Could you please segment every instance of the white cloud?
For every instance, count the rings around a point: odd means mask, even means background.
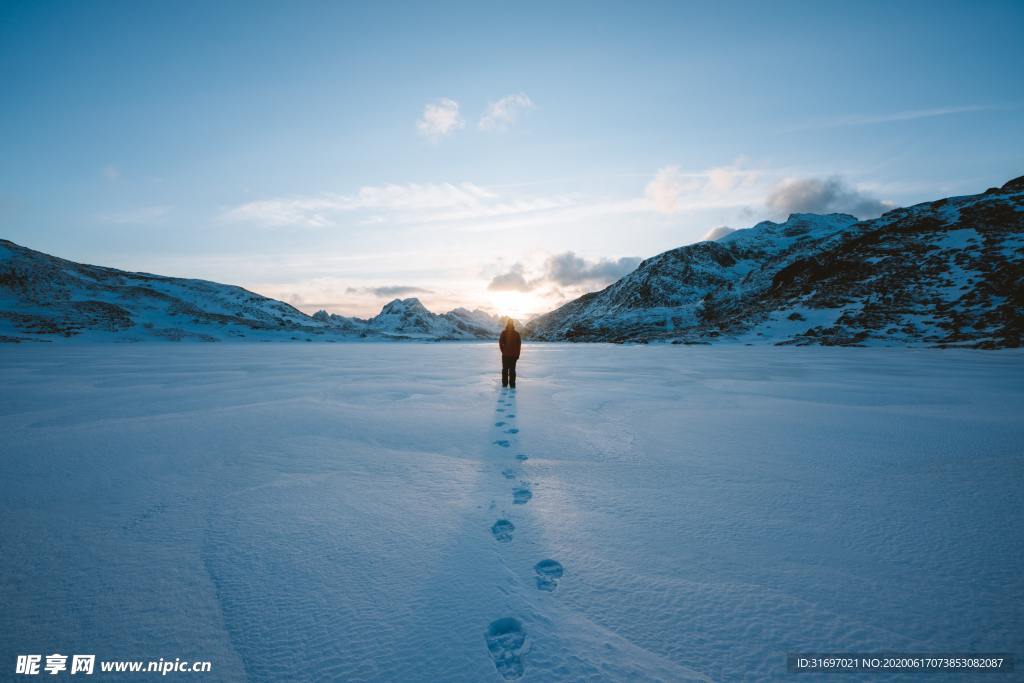
[[[522,264],[516,263],[511,266],[508,271],[494,276],[488,285],[488,289],[494,291],[516,291],[523,292],[532,290],[535,286],[535,282],[528,282],[524,275],[524,268]]]
[[[523,112],[537,107],[525,93],[519,93],[504,97],[490,104],[478,123],[478,127],[482,130],[505,130],[514,125]]]
[[[597,285],[602,286],[615,281],[635,270],[642,260],[638,257],[624,257],[617,259],[609,259],[603,258],[596,261],[591,261],[577,255],[570,251],[550,257],[546,263],[546,279],[560,286],[583,285]]]
[[[120,178],[121,172],[119,168],[112,164],[108,164],[101,169],[101,172],[104,178],[109,181],[114,181]]]
[[[845,183],[841,178],[833,176],[828,178],[785,179],[766,197],[766,205],[781,216],[787,216],[794,213],[826,213],[837,212],[848,213],[861,218],[873,218],[895,207],[893,202],[879,200]]]
[[[660,168],[652,179],[645,188],[645,196],[651,200],[658,211],[669,214],[678,212],[681,208],[680,201],[680,196],[696,187],[695,180],[683,173],[679,166],[674,165]]]
[[[432,102],[426,104],[421,118],[416,124],[417,132],[422,136],[435,143],[444,137],[463,127],[464,122],[460,115],[458,102],[448,98],[440,98]]]
[[[735,229],[727,226],[720,226],[710,230],[702,237],[701,241],[716,241],[736,231]]]
[[[707,173],[708,178],[708,182],[711,188],[719,192],[727,192],[735,188],[741,183],[745,176],[737,167],[733,166],[727,167],[718,167],[710,169]]]
[[[735,218],[752,219],[756,213],[749,207],[763,207],[774,216],[784,218],[793,213],[849,213],[861,218],[871,218],[895,207],[894,203],[871,196],[864,188],[851,186],[839,176],[817,177],[792,177],[782,169],[755,170],[747,168],[745,160],[741,158],[732,164],[694,172],[685,172],[677,164],[660,168],[644,190],[649,208],[668,215],[710,208],[739,210]],[[704,240],[716,240],[728,233],[726,228],[716,228],[705,235]]]
[[[526,269],[522,263],[515,263],[504,271],[492,277],[487,289],[494,291],[512,291],[527,292],[546,287],[568,287],[581,292],[596,287],[601,287],[617,280],[634,270],[642,260],[638,257],[624,257],[616,259],[603,258],[596,260],[589,260],[579,256],[572,251],[568,251],[559,254],[548,256],[539,269],[533,269],[536,277],[528,279],[526,275]]]
[[[756,184],[763,172],[744,168],[745,160],[741,158],[732,164],[693,172],[684,172],[678,164],[660,168],[645,188],[645,195],[655,210],[667,214],[674,214],[690,209],[718,206],[733,206],[749,201],[757,190]]]

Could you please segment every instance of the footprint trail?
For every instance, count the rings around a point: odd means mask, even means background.
[[[497,673],[505,680],[514,680],[523,677],[525,672],[526,632],[520,619],[507,615],[492,622],[484,634],[485,643]],[[516,423],[515,397],[505,390],[500,394],[496,404],[491,444],[505,450],[517,444],[520,429]],[[554,559],[543,559],[534,566],[536,588],[549,593],[555,590],[564,573],[564,567]],[[490,531],[493,538],[498,544],[511,544],[516,527],[512,520],[501,518],[491,524]],[[533,497],[532,483],[521,480],[512,488],[512,502],[514,506],[526,505]],[[516,453],[512,464],[500,470],[501,475],[505,481],[513,481],[522,476],[522,465],[529,459],[526,453]]]

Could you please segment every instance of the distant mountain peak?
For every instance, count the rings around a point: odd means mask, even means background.
[[[429,312],[417,297],[410,297],[405,299],[396,298],[387,303],[382,307],[381,314],[389,314],[415,312]]]

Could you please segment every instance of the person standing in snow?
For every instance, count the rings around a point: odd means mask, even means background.
[[[516,388],[516,364],[521,352],[521,336],[514,326],[513,320],[508,318],[505,329],[501,333],[499,339],[499,346],[502,356],[502,387]]]

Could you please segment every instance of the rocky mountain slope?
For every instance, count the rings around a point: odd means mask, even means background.
[[[310,317],[288,304],[237,287],[201,280],[167,277],[71,262],[0,239],[0,341],[44,341],[68,338],[125,341],[162,340],[218,341],[222,340],[259,341],[386,339],[443,340],[495,339],[500,329],[500,320],[484,312],[459,309],[440,315],[429,312],[417,299],[396,300],[386,305],[379,315],[369,320],[332,315],[322,311]]]
[[[150,339],[211,341],[230,338],[285,338],[320,333],[322,326],[288,304],[261,296],[238,287],[200,280],[173,278],[76,263],[31,250],[0,239],[0,333],[6,340],[84,337],[114,337],[127,340]]]
[[[684,246],[646,260],[633,272],[600,292],[588,294],[530,322],[526,332],[534,339],[619,342],[663,340],[684,343],[729,339],[751,343],[855,345],[867,344],[1000,347],[1021,346],[1024,297],[1024,177],[978,195],[949,198],[891,211],[877,219],[858,222],[853,216],[796,214],[783,223],[764,222],[713,241]]]
[[[599,292],[586,295],[552,312],[534,319],[527,329],[532,338],[583,341],[613,341],[636,340],[694,328],[700,324],[704,302],[709,293],[727,291],[737,294],[763,285],[766,273],[781,268],[798,257],[820,252],[822,243],[847,229],[858,221],[855,217],[842,214],[819,215],[795,214],[782,224],[763,222],[752,228],[733,232],[718,241],[706,241],[678,248],[643,261],[633,272]]]

